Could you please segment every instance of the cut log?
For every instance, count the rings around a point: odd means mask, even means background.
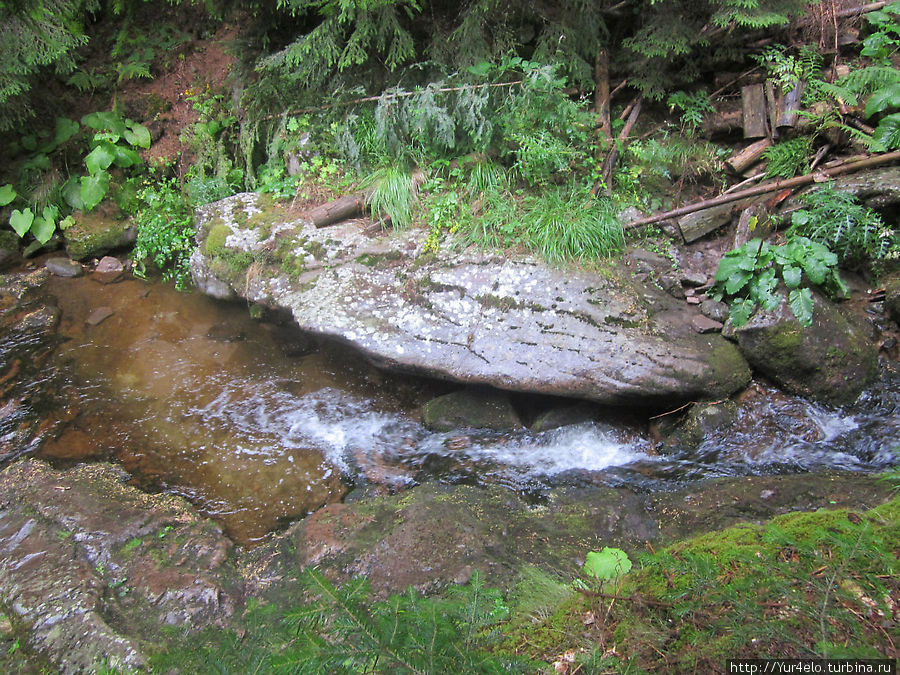
[[[768,138],[764,138],[748,146],[732,155],[725,163],[736,173],[742,173],[758,161],[762,156],[766,149],[772,145],[772,140]]]
[[[780,113],[777,122],[777,128],[788,128],[793,127],[796,123],[801,104],[801,100],[806,86],[804,81],[800,81],[794,88],[784,96],[782,103]]]
[[[685,215],[677,221],[678,227],[684,241],[688,245],[731,221],[732,209],[732,204],[724,204],[719,206]]]
[[[748,139],[761,138],[767,135],[765,88],[761,83],[742,87],[742,103],[744,138]]]
[[[741,110],[735,110],[721,112],[711,116],[706,119],[703,127],[704,135],[708,137],[720,134],[727,134],[736,131],[742,127],[743,114]]]
[[[768,115],[767,136],[772,139],[777,139],[778,135],[776,125],[777,123],[778,111],[780,107],[776,101],[776,91],[774,82],[769,78],[765,83],[765,88],[766,107]]]
[[[355,217],[365,214],[368,209],[368,202],[371,192],[366,191],[347,195],[312,209],[308,214],[309,218],[318,229]]]

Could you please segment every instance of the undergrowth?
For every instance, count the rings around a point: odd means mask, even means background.
[[[336,587],[314,568],[305,573],[303,581],[307,593],[306,602],[287,610],[271,605],[251,605],[245,614],[245,632],[240,635],[232,631],[206,630],[199,639],[187,638],[182,647],[155,658],[156,670],[203,673],[393,673],[437,674],[447,673],[500,674],[535,671],[529,661],[498,649],[499,627],[510,613],[499,591],[487,588],[477,573],[468,585],[455,587],[440,597],[426,597],[412,589],[380,601],[372,600],[367,580],[358,578]]]
[[[774,518],[765,525],[744,524],[681,542],[659,552],[640,556],[634,570],[614,586],[585,589],[558,604],[556,611],[517,627],[506,644],[531,644],[551,650],[530,654],[551,662],[568,654],[586,673],[723,672],[727,658],[896,658],[900,604],[896,542],[900,540],[900,498],[866,513],[842,510],[796,513]]]

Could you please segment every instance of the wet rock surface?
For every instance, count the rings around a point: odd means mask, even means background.
[[[126,485],[121,470],[107,464],[84,465],[62,473],[37,460],[24,460],[10,466],[0,476],[0,603],[17,622],[28,627],[28,647],[45,655],[64,673],[89,672],[105,661],[111,666],[142,670],[147,664],[146,653],[162,640],[161,628],[167,626],[195,629],[211,625],[224,625],[232,615],[243,588],[230,557],[231,544],[212,521],[198,517],[184,500],[173,496],[149,495]]]
[[[298,601],[303,589],[297,581],[306,566],[315,565],[336,582],[366,574],[379,597],[411,586],[427,591],[467,582],[477,569],[491,586],[510,589],[529,565],[567,578],[576,576],[588,551],[615,545],[632,554],[688,536],[796,510],[850,506],[862,510],[888,499],[891,486],[857,474],[822,474],[709,480],[673,493],[641,493],[622,488],[585,486],[555,489],[540,503],[531,503],[503,488],[424,484],[402,493],[328,505],[252,550],[236,551],[214,523],[198,516],[181,497],[145,494],[127,485],[122,470],[107,464],[82,465],[63,472],[31,458],[11,465],[0,476],[0,611],[32,660],[48,659],[60,673],[91,672],[103,662],[131,671],[144,671],[150,653],[165,648],[170,637],[163,627],[192,631],[211,626],[238,627],[241,608],[250,597],[282,605]]]
[[[77,213],[75,223],[63,232],[66,244],[66,253],[75,260],[83,260],[94,257],[99,257],[108,252],[134,244],[137,237],[137,229],[129,220],[117,213],[104,213],[103,206],[99,209],[88,213]]]
[[[754,367],[777,382],[790,392],[816,400],[832,403],[845,403],[853,401],[876,376],[878,371],[877,349],[859,323],[842,312],[840,307],[814,294],[813,322],[810,327],[803,327],[792,314],[788,304],[784,303],[773,312],[759,310],[740,329],[728,325],[729,334],[734,336],[743,354]]]
[[[315,565],[338,582],[360,574],[368,576],[377,594],[386,595],[411,585],[427,591],[466,581],[475,569],[481,571],[489,584],[503,588],[513,584],[524,565],[535,565],[565,577],[576,576],[588,551],[617,545],[632,554],[646,550],[647,541],[658,545],[743,522],[756,522],[789,511],[848,506],[861,509],[887,500],[891,489],[863,476],[840,474],[706,480],[678,492],[649,494],[604,487],[573,487],[554,490],[544,504],[530,504],[501,488],[423,485],[405,493],[358,502],[329,505],[264,545],[247,553],[243,558],[250,593],[276,598],[305,565]]]
[[[41,269],[33,272],[11,274],[0,276],[0,468],[13,459],[34,452],[53,432],[58,423],[46,414],[59,406],[54,393],[55,387],[56,369],[49,361],[58,341],[55,330],[60,318],[58,307],[36,300],[35,294],[48,278],[49,270]]]
[[[422,251],[423,237],[413,232],[368,236],[354,222],[320,229],[300,219],[289,222],[257,195],[243,194],[209,205],[198,211],[200,247],[192,259],[193,281],[213,298],[242,297],[269,307],[288,310],[302,330],[352,344],[379,366],[511,390],[578,397],[611,404],[655,404],[663,401],[727,396],[748,384],[750,371],[734,346],[717,335],[697,335],[682,317],[684,306],[653,288],[636,286],[611,269],[593,272],[578,268],[555,269],[527,256],[504,256],[469,249],[428,256]]]
[[[502,431],[521,427],[521,423],[508,396],[495,390],[481,390],[475,389],[450,393],[434,399],[425,404],[423,411],[423,421],[426,428],[436,431],[450,431],[463,428],[478,428]]]

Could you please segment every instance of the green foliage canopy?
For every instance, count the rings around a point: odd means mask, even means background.
[[[82,22],[85,13],[98,9],[98,0],[20,0],[13,2],[2,0],[0,4],[0,131],[8,130],[27,118],[32,112],[26,97],[32,87],[34,76],[51,65],[57,73],[68,73],[74,68],[73,52],[87,41]]]

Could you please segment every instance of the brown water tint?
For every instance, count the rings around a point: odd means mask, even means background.
[[[219,303],[197,293],[178,293],[170,288],[129,279],[107,286],[87,278],[51,280],[47,287],[61,309],[60,335],[66,339],[59,351],[69,378],[70,407],[61,414],[68,423],[60,436],[43,447],[43,457],[62,459],[115,458],[142,483],[165,488],[187,496],[205,513],[218,519],[237,543],[246,544],[258,540],[284,520],[295,518],[342,497],[348,488],[341,476],[340,458],[329,459],[301,438],[285,445],[284,431],[263,423],[242,424],[233,409],[246,419],[277,410],[281,393],[294,397],[324,389],[347,391],[363,396],[377,395],[384,406],[402,411],[421,398],[413,383],[389,379],[345,350],[321,348],[299,358],[285,355],[296,350],[297,336],[285,327],[251,320],[246,306]],[[96,325],[88,323],[102,316],[102,308],[113,313]]]

